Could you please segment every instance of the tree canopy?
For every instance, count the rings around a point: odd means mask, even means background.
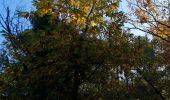
[[[31,24],[32,28],[24,29],[21,26],[20,22],[12,19],[16,17],[10,17],[10,10],[7,6],[7,14],[5,19],[1,16],[0,25],[3,27],[2,32],[5,38],[4,45],[5,47],[1,50],[0,57],[0,99],[5,100],[168,100],[170,97],[170,78],[169,74],[170,70],[169,65],[170,49],[168,37],[168,26],[167,20],[162,19],[158,21],[148,12],[153,13],[156,15],[159,2],[154,2],[151,0],[136,0],[137,2],[128,1],[131,5],[128,7],[135,7],[130,11],[135,11],[133,16],[138,20],[136,25],[135,21],[126,15],[124,12],[119,9],[121,1],[117,0],[33,0],[33,6],[35,6],[36,10],[29,12],[20,11],[16,13],[17,19],[22,20],[27,19]],[[124,28],[126,23],[131,23],[135,28],[146,32],[154,36],[150,39],[146,36],[137,36],[127,29]],[[136,27],[137,23],[145,26],[150,25],[147,29],[142,27]],[[150,22],[151,18],[155,22]]]

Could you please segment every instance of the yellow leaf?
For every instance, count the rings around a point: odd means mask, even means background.
[[[91,25],[92,27],[97,26],[97,22],[96,24],[93,20],[91,23]]]
[[[71,0],[71,5],[74,6],[80,6],[80,1]]]
[[[42,9],[42,13],[41,11],[42,14],[47,14],[48,13],[48,9]]]
[[[90,11],[90,7],[88,6],[86,7],[84,7],[84,11],[86,12]]]
[[[117,9],[117,5],[111,5],[110,9],[111,7],[111,10],[116,10]]]
[[[85,20],[85,18],[83,17],[79,17],[77,20],[77,24],[81,25],[84,24]]]

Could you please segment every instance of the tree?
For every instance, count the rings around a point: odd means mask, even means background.
[[[111,24],[114,22],[106,23],[103,14],[107,13],[111,13],[111,11],[107,11],[106,7],[104,12],[101,12],[101,8],[97,8],[103,4],[112,6],[113,2],[115,7],[118,2],[96,1],[90,2],[92,1],[87,2],[86,6],[85,6],[78,4],[74,1],[68,3],[67,1],[58,1],[56,5],[52,0],[48,1],[44,0],[45,1],[34,1],[35,6],[37,7],[37,11],[33,12],[28,16],[28,13],[21,13],[21,16],[25,17],[30,17],[30,20],[33,26],[33,30],[26,30],[19,34],[14,34],[8,31],[7,30],[6,37],[8,40],[8,47],[13,50],[8,51],[12,60],[10,63],[10,67],[6,69],[6,72],[12,71],[12,74],[8,73],[4,73],[11,77],[6,81],[10,81],[16,93],[22,95],[28,95],[33,99],[48,99],[54,92],[57,97],[65,99],[71,98],[74,100],[80,99],[78,92],[81,84],[89,80],[89,78],[99,70],[103,69],[105,65],[111,61],[108,60],[108,50],[109,46],[107,40],[105,41],[100,38],[100,35],[105,33],[98,33],[108,28],[103,26],[107,24]],[[82,19],[86,20],[86,24],[81,23]],[[64,15],[66,11],[71,15]],[[122,14],[118,12],[116,18]],[[67,94],[68,96],[64,98],[63,94]],[[122,21],[117,19],[118,20],[118,24]],[[72,16],[80,16],[76,18]],[[93,4],[89,6],[87,6],[88,4]],[[101,21],[98,23],[94,21]],[[121,27],[121,23],[120,25],[116,27]],[[115,9],[112,9],[114,13]],[[61,15],[57,15],[58,12]],[[105,70],[109,70],[106,67]],[[93,16],[90,14],[94,13]],[[55,11],[58,9],[60,11]],[[104,59],[99,59],[102,57]],[[88,25],[90,22],[90,26]],[[46,81],[50,81],[47,83]]]
[[[169,42],[168,36],[169,38],[169,34],[168,32],[170,27],[169,26],[169,0],[163,0],[159,1],[151,0],[126,0],[128,3],[131,10],[132,11],[128,13],[132,16],[133,16],[133,18],[129,18],[128,23],[129,23],[133,26],[129,29],[137,29],[145,32],[150,34],[155,37],[165,40],[165,41]]]
[[[124,24],[124,14],[118,10],[119,4],[119,0],[71,0],[70,2],[61,0],[56,1],[50,0],[34,0],[33,3],[37,10],[30,12],[20,12],[18,18],[23,17],[31,21],[32,29],[25,29],[24,31],[17,33],[9,31],[4,31],[4,35],[6,39],[6,53],[4,57],[9,60],[2,61],[5,67],[0,79],[2,82],[0,92],[5,99],[20,100],[18,99],[39,100],[54,100],[58,99],[65,100],[83,100],[100,99],[109,100],[116,99],[114,100],[135,99],[153,99],[157,100],[169,98],[168,89],[163,87],[167,81],[167,73],[165,69],[159,70],[165,66],[169,66],[164,57],[165,52],[162,53],[162,43],[156,39],[150,40],[146,37],[140,37],[134,36],[130,32],[126,32],[122,27]],[[147,98],[142,98],[144,94]],[[9,27],[10,31],[11,27]]]

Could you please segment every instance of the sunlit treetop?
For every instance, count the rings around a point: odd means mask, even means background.
[[[170,34],[170,28],[167,26],[166,25],[167,24],[168,26],[169,22],[170,21],[165,21],[167,22],[163,22],[161,23],[165,23],[165,25],[163,25],[161,24],[157,26],[153,25],[150,29],[150,31],[154,32],[156,34],[161,37],[166,39],[169,38]]]
[[[41,16],[48,14],[52,15],[52,20],[54,17],[55,19],[57,15],[62,21],[66,23],[70,23],[73,25],[75,25],[75,27],[81,29],[85,29],[88,27],[96,27],[101,28],[107,24],[111,23],[116,19],[113,17],[118,17],[116,16],[115,16],[115,12],[117,12],[119,3],[119,0],[34,0],[34,2],[33,2],[37,9],[38,14]],[[109,18],[109,22],[108,20]]]
[[[130,9],[127,15],[130,20],[128,20],[130,24],[131,24],[134,29],[138,29],[142,31],[150,34],[154,36],[156,36],[167,41],[167,39],[170,35],[169,28],[170,28],[169,23],[169,17],[170,1],[168,0],[127,0],[128,3],[131,10]]]

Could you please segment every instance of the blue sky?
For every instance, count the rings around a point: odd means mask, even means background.
[[[124,12],[125,12],[125,14],[129,12],[130,12],[130,8],[128,8],[128,4],[127,4],[126,0],[121,0],[122,2],[120,4],[120,10]],[[133,33],[133,34],[143,36],[148,35],[150,38],[149,34],[146,34],[146,33],[136,29],[134,29],[130,31]],[[131,25],[126,23],[125,26],[126,27],[133,27]]]
[[[9,7],[11,11],[12,12],[16,10],[18,10],[29,11],[33,9],[32,5],[31,7],[32,3],[32,0],[0,0],[0,14],[3,16],[5,16],[5,11],[4,7]],[[0,33],[0,46],[2,44],[3,38]],[[0,29],[1,31],[1,26]]]

